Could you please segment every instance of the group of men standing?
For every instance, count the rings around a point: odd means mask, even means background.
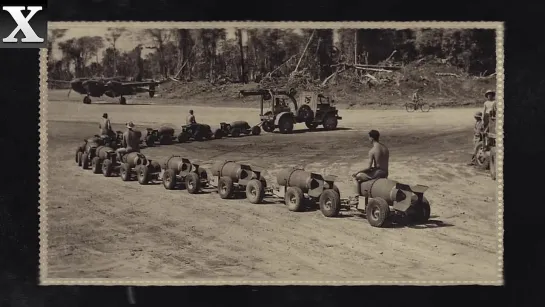
[[[490,118],[496,116],[497,104],[495,98],[495,91],[489,89],[485,94],[486,100],[483,106],[483,110],[475,113],[474,117],[475,119],[474,132],[473,143],[474,147],[483,140],[483,136],[489,131],[489,126]],[[475,165],[475,155],[473,155],[471,161],[468,165]]]

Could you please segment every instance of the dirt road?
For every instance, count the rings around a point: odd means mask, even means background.
[[[497,206],[495,202],[496,183],[485,173],[466,166],[471,150],[473,109],[433,110],[429,113],[375,110],[341,111],[342,120],[338,131],[297,133],[290,135],[272,134],[147,148],[142,151],[152,159],[163,160],[173,154],[180,154],[202,162],[208,168],[215,160],[234,159],[267,168],[266,179],[272,183],[279,168],[300,165],[310,170],[339,176],[341,196],[352,195],[351,174],[365,166],[369,144],[366,134],[369,129],[378,129],[391,152],[390,178],[412,184],[424,184],[430,187],[426,194],[431,203],[431,219],[427,225],[384,229],[374,228],[357,212],[344,212],[340,218],[326,218],[318,211],[290,213],[281,202],[271,199],[266,204],[253,205],[244,200],[221,200],[216,193],[192,195],[180,190],[166,191],[161,184],[142,186],[135,182],[123,182],[118,177],[106,178],[78,168],[74,161],[75,149],[83,139],[97,133],[101,114],[108,111],[115,128],[123,129],[121,124],[131,119],[140,129],[172,123],[178,130],[190,106],[162,106],[98,104],[85,105],[70,101],[51,101],[48,107],[49,160],[48,165],[48,278],[74,278],[216,280],[276,280],[315,281],[336,280],[397,281],[401,280],[442,281],[497,281]],[[258,111],[251,109],[191,107],[195,112],[197,121],[214,125],[221,121],[244,120],[256,123]],[[296,129],[304,130],[304,125],[297,125]]]

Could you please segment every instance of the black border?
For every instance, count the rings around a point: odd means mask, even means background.
[[[194,21],[233,20],[351,21],[396,20],[400,21],[427,20],[467,21],[471,20],[506,21],[505,53],[506,57],[505,73],[506,77],[505,156],[505,265],[506,287],[465,286],[455,287],[249,287],[155,287],[137,288],[136,296],[138,304],[203,306],[212,305],[288,306],[315,305],[426,305],[459,306],[465,304],[487,306],[505,305],[520,306],[539,306],[545,284],[544,200],[542,196],[544,144],[545,79],[537,69],[545,66],[545,53],[543,17],[543,3],[539,1],[525,3],[518,1],[509,4],[498,1],[479,1],[423,2],[394,0],[369,2],[297,1],[250,1],[242,2],[202,0],[197,2],[160,0],[150,1],[77,0],[67,1],[55,0],[48,3],[48,15],[51,21],[150,20]],[[37,286],[38,270],[38,164],[38,73],[38,51],[0,49],[2,98],[5,109],[1,111],[0,188],[0,299],[9,306],[120,306],[128,303],[124,287]]]

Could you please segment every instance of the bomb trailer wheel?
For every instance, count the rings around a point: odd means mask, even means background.
[[[420,201],[414,194],[409,209],[405,212],[397,211],[385,200],[379,197],[366,199],[365,209],[363,211],[368,221],[371,226],[381,228],[389,226],[393,221],[400,222],[404,224],[420,224],[425,223],[430,219],[431,210],[429,201],[424,196]]]
[[[207,186],[208,183],[206,170],[199,167],[195,173],[194,171],[188,172],[182,172],[178,173],[172,169],[165,169],[161,179],[166,190],[174,190],[178,186],[181,188],[185,188],[189,194],[197,194],[202,191],[202,188]]]
[[[241,194],[244,193],[249,202],[253,204],[258,204],[262,203],[265,196],[265,190],[267,185],[264,178],[252,179],[244,184],[239,183],[233,181],[229,176],[223,176],[218,179],[218,183],[217,188],[220,198],[225,199],[229,199],[233,197],[237,194]]]
[[[285,188],[284,198],[284,202],[290,212],[302,212],[305,208],[305,202],[311,203],[318,206],[320,210],[325,217],[334,217],[338,216],[341,209],[341,202],[339,188],[334,184],[333,188],[326,188],[319,197],[311,197],[307,195],[298,187],[289,187]]]

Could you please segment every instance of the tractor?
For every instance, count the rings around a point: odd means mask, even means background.
[[[198,141],[208,140],[221,138],[221,133],[218,133],[219,129],[213,133],[210,125],[202,124],[191,124],[189,125],[185,125],[181,127],[182,131],[178,134],[177,139],[179,143],[183,143],[191,140]]]
[[[228,123],[224,122],[220,123],[220,129],[223,136],[237,137],[241,135],[258,135],[261,133],[261,129],[259,126],[255,126],[251,127],[246,121],[233,121],[235,122]]]
[[[359,193],[358,202],[356,209],[364,213],[370,225],[374,227],[384,227],[395,217],[399,217],[408,221],[420,223],[425,223],[430,218],[430,203],[423,195],[428,188],[427,186],[419,185],[409,185],[385,178],[380,178],[359,182]]]
[[[337,128],[338,121],[343,118],[338,115],[338,110],[332,105],[334,101],[324,95],[314,92],[304,91],[298,96],[299,100],[296,99],[297,90],[293,89],[287,90],[277,90],[263,89],[246,91],[242,89],[239,94],[242,96],[260,96],[260,124],[265,132],[272,132],[278,128],[281,133],[288,134],[293,132],[294,125],[297,123],[304,123],[310,131],[316,129],[319,125],[323,126],[325,130],[333,130]],[[268,111],[264,112],[266,101],[268,104]]]
[[[147,133],[145,138],[145,142],[148,147],[154,147],[157,141],[161,145],[168,145],[172,144],[174,139],[177,138],[173,135],[175,134],[174,128],[166,126],[162,126],[158,129],[147,128],[146,131]]]
[[[495,109],[490,112],[490,117],[488,114],[484,114],[483,121],[488,124],[488,126],[483,133],[481,133],[481,141],[477,143],[474,149],[474,153],[475,161],[476,166],[484,170],[489,170],[491,178],[496,181],[496,113]]]

